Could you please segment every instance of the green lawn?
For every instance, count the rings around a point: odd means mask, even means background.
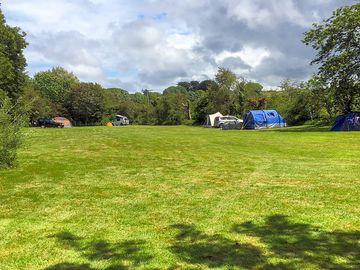
[[[0,171],[0,269],[74,270],[161,269],[360,269],[360,132],[327,133],[325,129],[290,128],[270,131],[226,131],[193,127],[167,127],[129,126],[125,127],[90,127],[66,129],[26,129],[26,146],[19,152],[19,166],[15,169]]]

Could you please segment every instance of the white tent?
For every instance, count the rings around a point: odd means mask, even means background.
[[[219,112],[216,113],[207,115],[206,121],[204,126],[207,127],[213,127],[215,123],[215,118],[218,117],[224,116]]]

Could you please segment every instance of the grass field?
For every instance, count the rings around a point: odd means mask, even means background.
[[[45,270],[190,269],[360,269],[360,132],[331,133],[323,129],[292,128],[270,131],[226,131],[193,127],[167,127],[130,126],[126,127],[90,127],[67,129],[26,129],[26,146],[19,152],[19,164],[17,168],[0,172],[0,270],[30,269]]]

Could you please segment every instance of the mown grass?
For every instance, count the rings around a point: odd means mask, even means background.
[[[26,269],[55,270],[182,269],[360,269],[360,132],[328,132],[324,129],[294,128],[269,131],[225,131],[192,127],[166,127],[131,126],[127,127],[90,127],[67,129],[27,129],[26,148],[19,153],[19,167],[0,172],[0,270]]]

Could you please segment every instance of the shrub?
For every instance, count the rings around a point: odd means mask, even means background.
[[[9,98],[5,96],[0,96],[0,168],[13,167],[16,163],[17,151],[21,144],[22,138],[21,129],[26,122],[26,115],[24,112],[24,107],[20,105],[20,103],[13,104]]]

